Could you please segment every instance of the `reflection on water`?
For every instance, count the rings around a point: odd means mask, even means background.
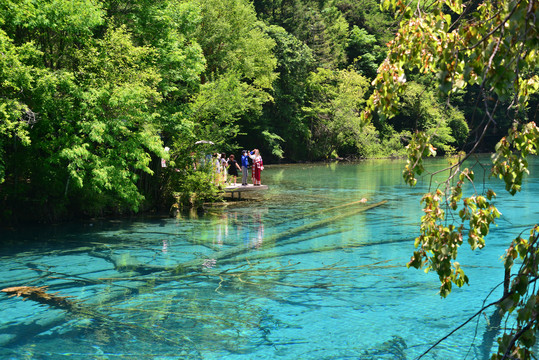
[[[437,296],[438,281],[435,275],[406,269],[420,217],[419,196],[431,183],[428,177],[416,189],[406,188],[401,179],[402,161],[377,160],[354,164],[309,164],[266,167],[263,180],[271,189],[253,194],[250,200],[233,202],[224,207],[211,208],[205,215],[131,221],[108,221],[2,231],[0,287],[23,286],[48,286],[46,291],[79,303],[72,311],[0,294],[0,358],[11,359],[308,359],[413,359],[475,312],[503,277],[503,267],[499,257],[514,236],[537,222],[538,209],[533,200],[539,193],[539,178],[534,172],[538,162],[532,161],[532,175],[523,183],[524,193],[512,198],[496,185],[500,210],[504,216],[480,253],[462,249],[459,260],[470,276],[471,286],[456,290],[444,301]],[[433,359],[485,359],[492,344],[492,338],[486,330],[488,313],[445,342],[424,358]],[[430,162],[431,170],[444,167],[444,159]],[[483,183],[479,169],[477,184]],[[499,297],[501,290],[490,297]]]

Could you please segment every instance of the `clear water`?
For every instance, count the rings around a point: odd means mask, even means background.
[[[535,158],[531,163],[531,175],[524,181],[523,192],[513,197],[504,192],[500,182],[492,185],[499,196],[496,202],[504,215],[488,239],[486,248],[480,251],[461,250],[460,259],[470,278],[470,286],[454,290],[448,299],[439,298],[437,276],[404,267],[411,254],[421,212],[419,198],[431,182],[430,176],[423,178],[415,189],[407,187],[401,179],[402,161],[380,160],[351,164],[266,166],[262,181],[271,187],[248,200],[215,207],[203,215],[129,221],[97,221],[49,227],[2,230],[0,250],[0,288],[25,285],[49,287],[47,291],[78,300],[84,312],[72,313],[0,293],[0,359],[408,359],[414,359],[477,311],[483,303],[498,299],[501,288],[488,295],[503,279],[503,268],[500,257],[513,237],[538,222],[539,162]],[[430,352],[424,359],[486,359],[493,343],[483,338],[490,311],[470,323]],[[114,258],[117,264],[147,264],[143,274],[113,265]],[[181,274],[160,270],[186,263],[195,265]],[[475,162],[478,190],[483,191],[482,167]],[[444,167],[446,160],[436,159],[428,163],[431,171]],[[363,212],[353,211],[382,201],[388,202]],[[367,197],[368,203],[343,206]]]

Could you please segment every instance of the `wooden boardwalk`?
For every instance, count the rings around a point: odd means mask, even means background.
[[[237,193],[238,195],[238,199],[241,199],[241,194],[244,192],[259,191],[268,189],[268,185],[258,185],[256,186],[252,184],[249,184],[243,187],[240,183],[239,185],[231,185],[224,188],[223,190],[225,193],[229,193],[231,194],[231,198],[234,199],[234,194]]]

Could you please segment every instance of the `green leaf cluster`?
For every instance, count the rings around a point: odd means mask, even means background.
[[[493,165],[492,174],[505,181],[507,191],[513,195],[520,190],[524,174],[528,174],[528,166],[527,157],[531,155],[536,155],[539,148],[539,129],[535,123],[531,122],[520,126],[516,123],[509,131],[508,135],[500,140],[496,147],[496,151],[493,155]]]
[[[154,2],[139,0],[122,4],[116,1],[66,0],[9,1],[0,3],[0,82],[0,181],[5,184],[0,190],[6,217],[25,213],[24,209],[33,204],[35,218],[52,220],[68,216],[134,212],[172,202],[173,184],[184,192],[206,192],[210,198],[216,194],[211,180],[206,188],[200,185],[211,175],[211,170],[203,167],[178,181],[176,167],[193,152],[200,153],[236,147],[231,141],[238,135],[240,119],[261,113],[263,104],[271,99],[269,92],[275,79],[276,59],[272,52],[275,44],[248,1],[190,1],[170,0]],[[202,139],[215,141],[216,147],[211,149],[196,147],[195,142]],[[162,159],[169,166],[161,168]]]
[[[312,153],[317,157],[337,152],[346,147],[356,147],[358,140],[361,136],[360,111],[364,102],[364,97],[368,84],[365,78],[353,70],[331,71],[320,67],[317,72],[312,72],[307,82],[308,96],[310,100],[303,109],[307,121],[310,125],[310,134]]]
[[[539,252],[537,246],[539,235],[539,227],[535,226],[530,232],[529,238],[525,239],[519,236],[513,240],[504,257],[505,268],[510,271],[515,264],[515,260],[520,260],[520,266],[511,282],[509,290],[500,303],[500,310],[504,313],[515,313],[516,325],[498,339],[498,350],[491,358],[497,360],[509,356],[520,359],[531,359],[533,355],[532,349],[536,342],[536,336],[539,326],[538,311],[539,307],[535,284],[539,276],[538,261]]]
[[[528,107],[539,90],[537,70],[538,32],[536,19],[539,6],[536,1],[484,1],[438,0],[423,6],[419,3],[411,5],[399,0],[383,0],[382,9],[393,11],[400,22],[400,27],[374,82],[375,89],[363,114],[364,121],[378,117],[388,120],[401,111],[406,114],[407,108],[399,105],[407,102],[407,91],[413,83],[406,81],[407,75],[429,79],[435,83],[439,95],[444,97],[449,104],[452,98],[461,103],[467,87],[480,97],[473,109],[484,117],[477,125],[477,134],[470,150],[462,155],[447,168],[447,178],[432,192],[428,192],[422,199],[425,215],[421,218],[420,235],[416,240],[417,247],[408,266],[436,271],[441,282],[440,293],[444,298],[452,291],[452,283],[461,286],[469,281],[462,267],[456,261],[458,249],[463,242],[465,229],[471,249],[482,249],[493,223],[501,214],[492,202],[496,195],[488,189],[481,193],[475,188],[473,172],[462,167],[472,154],[480,149],[481,143],[491,127],[497,126],[496,113],[500,108],[504,109],[504,116],[514,123],[496,146],[492,159],[492,174],[505,181],[506,189],[512,196],[520,190],[523,179],[528,170],[527,156],[536,155],[539,136],[535,123],[530,121]],[[531,284],[537,282],[537,226],[530,231],[530,238],[526,241],[519,236],[509,247],[505,256],[504,296],[495,303],[506,320],[506,327],[498,341],[498,349],[492,359],[531,359],[537,328],[537,288]],[[454,112],[449,116],[452,120],[439,123],[433,133],[425,129],[413,138],[408,149],[408,162],[403,175],[408,184],[415,185],[417,176],[425,171],[423,159],[434,151],[433,143],[440,134],[444,137],[449,135],[444,126],[465,134],[461,116]],[[464,182],[473,187],[473,195],[465,197],[463,188]],[[523,265],[512,275],[514,261],[520,257]],[[428,92],[421,92],[421,97],[431,103]],[[463,140],[465,136],[455,133],[455,142]],[[413,110],[422,111],[418,101]]]

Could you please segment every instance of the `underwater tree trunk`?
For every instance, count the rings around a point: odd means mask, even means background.
[[[346,218],[387,203],[387,199],[386,200],[370,205],[328,218],[320,220],[291,229],[269,237],[265,237],[262,247],[265,247],[279,240],[304,233],[327,225]],[[219,263],[219,261],[232,258],[233,257],[251,250],[242,244],[221,252],[214,254],[212,259]],[[185,273],[193,271],[200,270],[206,260],[204,259],[195,259],[185,263],[177,265],[173,272],[178,273]],[[299,239],[291,239],[285,243],[287,244],[294,243],[303,240]]]

